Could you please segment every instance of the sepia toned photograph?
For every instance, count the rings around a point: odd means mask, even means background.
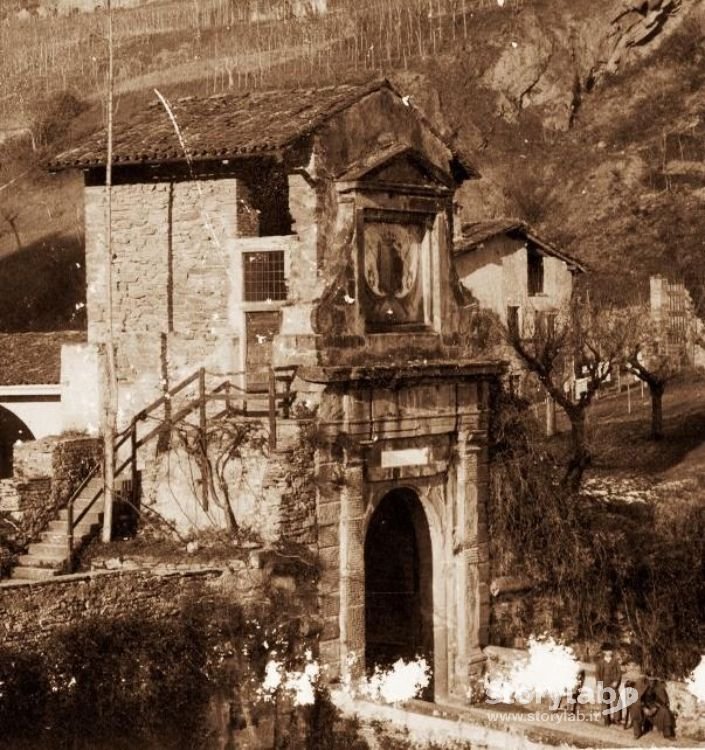
[[[525,750],[705,747],[705,0],[0,0],[0,748],[10,750]]]

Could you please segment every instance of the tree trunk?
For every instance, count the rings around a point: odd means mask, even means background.
[[[651,438],[654,440],[660,440],[664,437],[663,418],[663,396],[665,389],[665,385],[661,383],[650,384],[649,387],[651,398],[652,413],[651,422]]]
[[[590,465],[592,461],[592,457],[587,438],[587,429],[585,409],[572,409],[567,412],[571,425],[572,455],[568,465],[566,480],[572,491],[577,491],[580,486],[584,472]]]
[[[8,215],[3,213],[3,217],[7,223],[10,227],[14,237],[16,244],[18,250],[22,250],[23,243],[17,227],[16,219],[16,215]]]

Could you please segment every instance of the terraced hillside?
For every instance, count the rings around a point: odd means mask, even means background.
[[[462,190],[461,220],[517,213],[599,273],[625,272],[639,282],[655,270],[684,278],[702,312],[705,302],[704,224],[705,170],[703,166],[705,11],[703,0],[600,0],[567,3],[561,0],[329,0],[326,15],[300,11],[274,0],[254,23],[250,5],[232,0],[158,1],[114,12],[119,119],[153,99],[155,86],[170,97],[243,88],[319,84],[352,76],[389,75],[448,130],[470,154],[484,177]],[[0,186],[15,181],[0,192],[0,256],[13,256],[13,287],[0,289],[9,309],[27,309],[27,315],[0,313],[0,328],[39,326],[32,314],[54,280],[33,278],[33,297],[13,305],[24,266],[30,267],[31,253],[64,261],[73,289],[80,289],[80,257],[82,230],[80,180],[68,175],[49,177],[39,168],[40,160],[102,126],[106,52],[104,13],[57,18],[8,16],[0,26],[0,47],[12,53],[0,56],[0,141]],[[80,324],[80,290],[61,312],[59,324]]]

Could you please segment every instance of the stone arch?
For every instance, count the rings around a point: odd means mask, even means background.
[[[34,436],[32,432],[22,419],[5,407],[0,406],[0,478],[6,478],[12,475],[12,466],[13,446],[19,440],[23,442],[34,440]]]
[[[412,487],[400,486],[389,489],[378,497],[372,506],[366,520],[364,551],[365,577],[365,660],[368,671],[377,666],[388,668],[399,658],[406,660],[422,657],[428,661],[434,674],[436,608],[434,600],[434,546],[430,522],[418,492]],[[423,697],[433,699],[433,683]]]

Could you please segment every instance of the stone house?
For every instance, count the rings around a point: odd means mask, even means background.
[[[541,238],[523,221],[501,218],[464,225],[461,233],[454,241],[454,258],[457,271],[462,283],[478,301],[481,307],[493,311],[505,326],[528,332],[543,323],[536,322],[554,315],[568,304],[572,294],[575,276],[586,270],[580,263]]]
[[[454,261],[456,270],[462,284],[473,296],[480,308],[494,313],[499,321],[510,331],[515,330],[527,338],[541,331],[550,332],[555,324],[556,318],[569,304],[577,275],[587,270],[579,262],[539,237],[524,221],[508,218],[499,218],[464,225],[454,240]],[[507,343],[499,346],[499,356],[508,362],[508,381],[511,388],[535,402],[546,400],[547,432],[552,435],[555,430],[555,408],[534,377],[526,372],[523,363]],[[566,383],[573,383],[574,373],[566,373]]]
[[[321,655],[334,676],[357,665],[387,664],[401,656],[426,655],[432,666],[434,696],[465,698],[470,678],[482,669],[489,622],[489,567],[486,521],[488,388],[503,370],[475,342],[472,314],[453,267],[453,195],[459,183],[477,176],[472,167],[436,127],[386,80],[297,91],[268,91],[180,100],[167,110],[159,101],[115,130],[112,221],[113,310],[106,310],[105,235],[105,150],[102,136],[57,158],[52,169],[81,169],[85,177],[85,205],[88,343],[61,376],[72,403],[98,391],[98,351],[105,345],[110,314],[116,348],[122,425],[180,379],[203,367],[209,378],[235,377],[244,389],[260,390],[272,366],[296,367],[294,408],[304,402],[316,425],[315,459],[308,468],[315,497],[310,509],[314,534],[306,540],[320,558]],[[270,503],[256,514],[270,535],[288,536],[287,516]],[[273,450],[268,462],[280,465],[289,458]]]

